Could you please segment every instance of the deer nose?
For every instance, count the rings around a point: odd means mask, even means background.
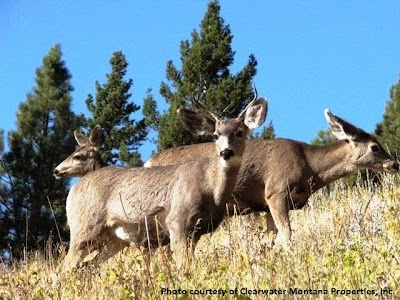
[[[56,169],[54,169],[53,174],[56,179],[57,179],[61,178],[61,174],[62,172],[60,170]]]
[[[234,151],[230,149],[224,149],[224,150],[220,152],[220,156],[225,160],[229,160],[233,155],[234,157]]]

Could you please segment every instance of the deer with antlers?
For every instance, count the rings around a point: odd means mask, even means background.
[[[248,140],[242,161],[242,166],[239,172],[233,196],[229,202],[229,209],[228,214],[232,215],[234,210],[244,214],[252,212],[263,211],[267,213],[267,231],[277,234],[277,241],[285,247],[290,246],[291,242],[291,229],[289,215],[289,210],[302,208],[307,202],[310,195],[319,189],[341,178],[361,169],[367,169],[395,173],[399,171],[399,164],[379,143],[376,138],[333,114],[327,108],[324,113],[332,134],[339,140],[333,144],[322,146],[314,146],[298,141],[286,139],[260,140]],[[171,148],[154,155],[145,163],[145,167],[151,167],[183,163],[197,157],[204,157],[211,156],[213,152],[213,146],[210,142],[181,147]]]
[[[188,250],[188,238],[190,238],[193,251],[200,236],[216,229],[224,217],[225,205],[231,198],[245,146],[245,139],[250,129],[260,126],[265,120],[267,103],[264,98],[257,99],[256,92],[254,98],[237,118],[223,120],[201,105],[199,101],[193,100],[203,111],[206,115],[186,109],[179,109],[178,114],[184,127],[193,134],[214,134],[216,138],[213,154],[208,158],[203,158],[178,165],[149,168],[128,168],[106,167],[95,170],[86,174],[70,190],[66,204],[68,224],[70,228],[70,247],[68,253],[60,267],[64,271],[77,266],[90,254],[90,259],[98,263],[107,259],[130,244],[152,248],[170,243],[172,251],[178,266],[182,266]]]

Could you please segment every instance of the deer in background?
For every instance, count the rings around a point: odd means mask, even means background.
[[[131,243],[144,247],[155,248],[169,243],[178,266],[182,266],[183,260],[187,254],[187,238],[190,237],[193,251],[200,236],[216,229],[223,219],[226,204],[231,198],[245,146],[245,140],[250,129],[260,126],[265,120],[267,103],[264,98],[257,99],[257,93],[254,98],[236,119],[222,120],[202,106],[198,101],[193,101],[201,107],[208,116],[186,109],[179,109],[178,114],[184,127],[193,134],[214,134],[216,138],[213,154],[208,158],[203,158],[178,165],[150,168],[128,168],[106,167],[87,173],[70,189],[66,205],[68,224],[70,228],[70,248],[60,267],[64,271],[77,266],[90,254],[90,258],[98,263],[107,259]]]
[[[79,146],[76,150],[55,168],[53,172],[56,179],[61,179],[73,177],[81,177],[90,172],[105,166],[100,154],[99,150],[102,146],[104,142],[104,136],[100,125],[96,125],[92,130],[88,137],[80,133],[76,129],[74,132],[74,136]]]
[[[385,151],[376,138],[336,116],[326,109],[324,113],[332,134],[339,140],[335,143],[323,146],[314,146],[302,142],[286,139],[260,140],[250,140],[246,142],[246,150],[243,156],[242,166],[239,172],[233,197],[229,202],[229,214],[232,215],[235,208],[244,214],[252,212],[263,211],[267,213],[267,231],[277,234],[276,239],[286,247],[291,245],[291,229],[289,215],[289,210],[300,209],[307,203],[309,196],[319,189],[341,178],[361,169],[369,169],[394,173],[399,171],[399,162]],[[155,155],[144,165],[150,167],[182,163],[198,157],[212,156],[213,146],[210,142],[168,149]]]

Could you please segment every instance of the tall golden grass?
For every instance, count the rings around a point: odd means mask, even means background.
[[[60,251],[60,259],[48,253],[32,253],[23,261],[10,263],[0,269],[0,299],[400,299],[400,181],[398,176],[383,175],[380,187],[371,184],[348,187],[343,180],[332,185],[329,192],[322,190],[313,195],[305,209],[291,212],[293,235],[293,246],[291,251],[285,251],[278,247],[270,248],[266,242],[269,238],[266,233],[264,216],[233,217],[226,220],[216,232],[202,237],[196,249],[196,259],[185,272],[178,271],[174,263],[161,250],[153,254],[149,265],[145,264],[143,256],[137,248],[126,249],[105,263],[98,269],[89,267],[63,275],[57,275],[55,268],[66,252]]]

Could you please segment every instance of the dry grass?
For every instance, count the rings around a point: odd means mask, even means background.
[[[160,251],[152,257],[150,266],[146,266],[141,253],[136,249],[127,249],[108,261],[98,270],[88,268],[70,273],[66,276],[57,276],[55,271],[58,261],[50,255],[35,253],[21,263],[14,263],[0,270],[0,299],[278,299],[385,299],[381,296],[366,295],[369,290],[380,294],[381,289],[388,289],[394,294],[385,296],[389,299],[400,299],[400,192],[398,176],[385,176],[381,187],[363,187],[347,188],[342,181],[332,187],[330,194],[322,191],[313,195],[306,209],[291,212],[293,232],[293,250],[287,253],[278,247],[271,249],[266,246],[265,217],[238,217],[229,219],[212,235],[203,236],[196,250],[196,259],[187,272],[178,272],[174,264]],[[243,290],[286,290],[286,295],[263,295],[247,292]],[[335,295],[331,289],[355,291],[360,289],[359,294]],[[327,290],[328,295],[311,295],[299,292],[307,290]],[[212,290],[230,292],[238,292],[232,295],[209,295]],[[181,294],[162,294],[162,289]],[[193,295],[189,292],[209,294]],[[297,294],[288,294],[295,289]]]

